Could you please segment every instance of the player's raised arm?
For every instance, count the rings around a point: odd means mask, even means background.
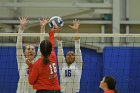
[[[17,36],[17,44],[16,42],[17,55],[18,69],[19,70],[21,66],[21,62],[23,62],[24,58],[23,48],[22,43],[22,36],[18,35],[20,36]],[[26,25],[28,22],[28,17],[19,17],[20,23],[20,24],[19,28],[18,33],[23,33],[24,30]]]
[[[57,36],[57,42],[58,50],[57,55],[59,67],[60,72],[62,70],[62,66],[65,61],[64,52],[63,50],[62,39],[60,36]],[[60,30],[57,32],[60,33]]]
[[[73,19],[73,25],[71,26],[70,24],[69,27],[70,27],[74,30],[76,35],[75,40],[75,61],[77,64],[80,71],[82,70],[82,63],[83,65],[82,55],[80,47],[80,41],[79,28],[80,24],[79,20],[75,19],[74,21]]]
[[[41,26],[40,29],[40,33],[45,33],[45,28],[46,26],[49,22],[49,18],[43,17],[39,19],[40,25]],[[36,59],[38,59],[41,55],[40,50],[40,46],[38,46],[38,49]],[[45,37],[44,36],[40,36],[40,42],[44,40]]]

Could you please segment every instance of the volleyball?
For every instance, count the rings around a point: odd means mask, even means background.
[[[49,26],[52,28],[53,28],[55,24],[59,27],[62,27],[64,24],[64,22],[61,17],[57,16],[54,16],[50,18],[49,22]]]

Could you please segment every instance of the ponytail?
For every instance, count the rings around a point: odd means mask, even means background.
[[[43,56],[43,62],[44,64],[48,64],[50,62],[49,57],[51,53],[52,49],[52,43],[51,45],[50,41],[46,40],[43,40],[40,44],[40,51]]]
[[[43,59],[43,63],[46,64],[50,62],[49,57],[44,57]]]

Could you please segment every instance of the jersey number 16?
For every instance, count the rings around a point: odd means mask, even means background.
[[[67,77],[71,77],[71,70],[65,70],[65,76]]]
[[[53,74],[57,72],[57,69],[55,63],[51,63],[53,64],[49,65],[50,69],[50,74]]]

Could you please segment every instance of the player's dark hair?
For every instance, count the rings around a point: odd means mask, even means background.
[[[40,44],[40,50],[41,54],[45,57],[43,59],[43,63],[46,64],[50,62],[49,57],[49,56],[51,53],[52,49],[52,45],[50,41],[48,40],[43,40]]]
[[[116,89],[116,80],[109,76],[105,76],[105,78],[104,82],[106,82],[108,86],[108,87],[110,90],[114,90],[115,93],[119,93],[118,92]]]

